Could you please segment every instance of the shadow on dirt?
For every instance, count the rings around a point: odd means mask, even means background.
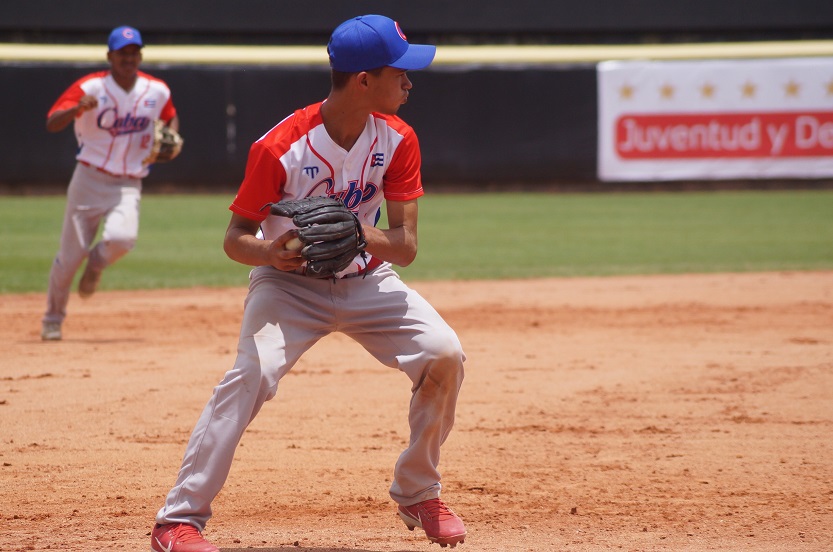
[[[310,548],[302,546],[286,545],[286,546],[267,548],[221,548],[219,552],[286,552],[290,551],[301,552],[380,552],[382,551],[360,548],[346,548],[342,547],[336,548],[328,548],[314,547]],[[413,550],[401,550],[395,552],[413,552]]]

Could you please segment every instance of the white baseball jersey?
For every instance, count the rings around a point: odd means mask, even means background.
[[[87,75],[74,83],[61,95],[47,114],[47,118],[56,111],[67,109],[77,105],[81,97],[88,94],[98,98],[98,107],[82,113],[75,120],[74,128],[79,148],[76,157],[78,161],[116,176],[145,177],[149,171],[143,161],[148,155],[153,144],[154,120],[160,119],[167,123],[176,115],[169,88],[163,81],[140,71],[132,91],[125,91],[115,81],[108,70]]]
[[[291,219],[270,215],[264,205],[286,199],[297,199],[315,196],[327,196],[341,199],[363,224],[375,226],[379,219],[383,200],[406,201],[423,195],[420,170],[421,158],[418,141],[414,130],[398,117],[374,113],[369,116],[364,131],[349,152],[334,142],[326,132],[320,112],[321,102],[299,110],[285,119],[254,143],[250,150],[244,180],[230,209],[241,216],[261,222],[263,238],[272,241],[295,226]],[[364,262],[358,256],[350,267],[339,273],[339,277],[349,276],[364,268]],[[368,266],[372,268],[381,263],[368,255]]]

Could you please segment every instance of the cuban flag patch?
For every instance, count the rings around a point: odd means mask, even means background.
[[[156,100],[154,99],[148,99],[144,100],[144,106],[148,108],[152,108],[156,106]]]

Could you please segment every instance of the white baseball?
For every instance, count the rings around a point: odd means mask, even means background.
[[[302,241],[298,237],[293,237],[285,243],[285,249],[289,250],[298,251],[302,249],[304,245]]]

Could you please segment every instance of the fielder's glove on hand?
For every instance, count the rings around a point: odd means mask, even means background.
[[[177,131],[167,126],[162,121],[156,120],[154,127],[154,141],[149,155],[143,161],[144,164],[149,165],[155,163],[161,163],[170,161],[180,154],[184,141]]]
[[[302,257],[307,260],[306,275],[318,278],[330,278],[348,267],[356,256],[360,255],[367,265],[365,252],[366,242],[363,229],[356,215],[346,207],[342,201],[328,197],[319,196],[295,200],[285,200],[272,204],[270,208],[271,214],[291,218],[299,230],[299,239],[305,244],[301,251]]]

